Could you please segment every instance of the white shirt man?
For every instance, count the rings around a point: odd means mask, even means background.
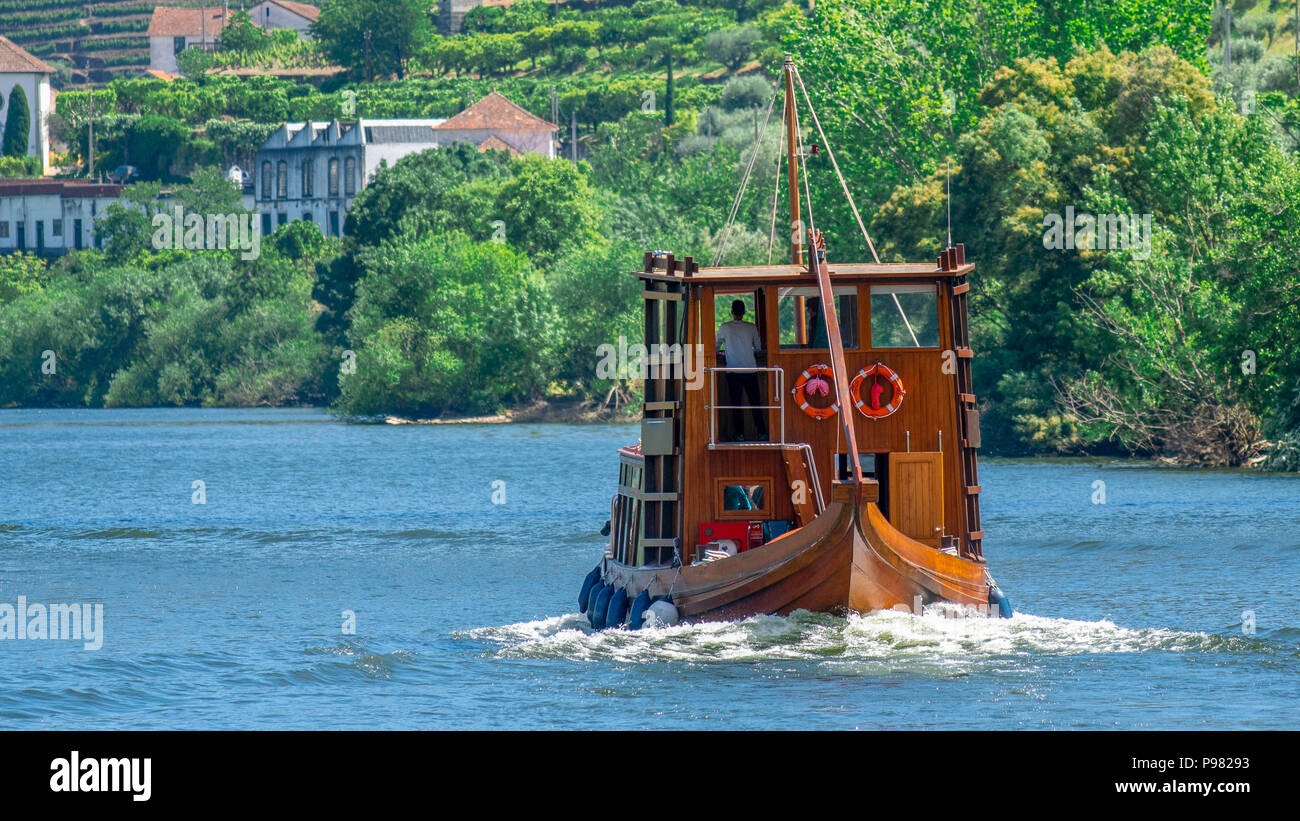
[[[729,371],[725,374],[733,407],[729,412],[732,441],[744,441],[743,414],[742,406],[750,408],[758,441],[766,441],[768,437],[766,409],[759,409],[764,405],[758,373],[750,372],[735,372]],[[743,321],[745,306],[741,300],[735,300],[732,305],[733,320],[722,324],[716,331],[716,347],[720,352],[725,350],[727,368],[756,368],[755,353],[762,349],[760,336],[754,324]]]
[[[735,320],[723,323],[716,331],[716,346],[719,353],[725,350],[727,367],[742,368],[756,368],[755,352],[762,350],[761,340],[755,325],[739,318],[743,316],[743,305],[741,311]]]

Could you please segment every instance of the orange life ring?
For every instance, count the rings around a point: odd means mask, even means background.
[[[829,406],[819,408],[808,403],[806,393],[811,382],[814,394],[820,392],[827,396],[834,385],[833,370],[826,364],[814,364],[805,369],[796,380],[792,391],[794,399],[800,410],[810,417],[819,420],[830,418],[839,412],[838,403],[833,403]]]
[[[872,419],[882,419],[891,415],[899,409],[906,393],[903,382],[896,372],[882,363],[878,362],[859,371],[850,384],[850,392],[855,408],[865,416]],[[862,386],[869,377],[878,375],[886,378],[892,384],[892,396],[887,404],[881,405],[878,396],[874,397],[874,402],[864,401],[861,395]]]

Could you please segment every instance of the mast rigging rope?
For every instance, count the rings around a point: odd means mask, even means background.
[[[797,67],[792,65],[794,77],[798,83],[818,133],[824,145],[833,168],[849,203],[850,207],[875,262],[879,265],[880,259],[864,224],[845,179],[841,172],[829,142],[826,137]],[[804,164],[806,188],[806,161]]]
[[[725,257],[726,243],[729,237],[734,220],[742,201],[744,192],[762,144],[762,136],[766,131],[773,105],[777,95],[774,91],[768,103],[759,139],[755,144],[744,173],[740,186],[718,243],[714,250],[711,267],[717,267],[721,265]]]

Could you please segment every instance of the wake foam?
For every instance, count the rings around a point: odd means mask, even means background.
[[[552,658],[630,662],[802,660],[915,662],[938,665],[1033,656],[1158,652],[1260,652],[1262,642],[1253,638],[1151,628],[1127,629],[1108,620],[1086,621],[1018,614],[1012,619],[987,618],[959,605],[940,604],[927,607],[922,616],[890,611],[844,617],[799,611],[788,617],[758,616],[735,622],[709,622],[631,630],[623,629],[592,631],[583,615],[574,614],[498,627],[487,627],[455,633],[456,638],[481,641],[493,646],[489,654],[504,658]]]

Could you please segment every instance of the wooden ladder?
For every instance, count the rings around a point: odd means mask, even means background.
[[[963,481],[962,494],[967,532],[960,548],[961,556],[983,562],[980,510],[980,488],[976,452],[980,445],[979,415],[972,380],[973,351],[970,346],[968,303],[969,284],[963,275],[947,279],[950,302],[950,316],[955,357],[955,371],[957,394],[957,416],[958,452]],[[966,264],[963,243],[943,251],[937,263],[941,270],[952,271]]]
[[[644,454],[644,474],[642,528],[639,541],[646,564],[664,564],[674,559],[682,564],[682,503],[684,428],[681,417],[684,407],[685,374],[687,334],[685,330],[687,279],[699,269],[691,256],[679,261],[671,254],[657,256],[648,252],[644,259],[643,285],[644,327],[647,346],[657,344],[680,353],[674,362],[660,362],[658,367],[651,365],[646,374],[642,420],[671,419],[673,452],[664,454]],[[664,260],[665,271],[661,276],[655,268],[658,260]]]

